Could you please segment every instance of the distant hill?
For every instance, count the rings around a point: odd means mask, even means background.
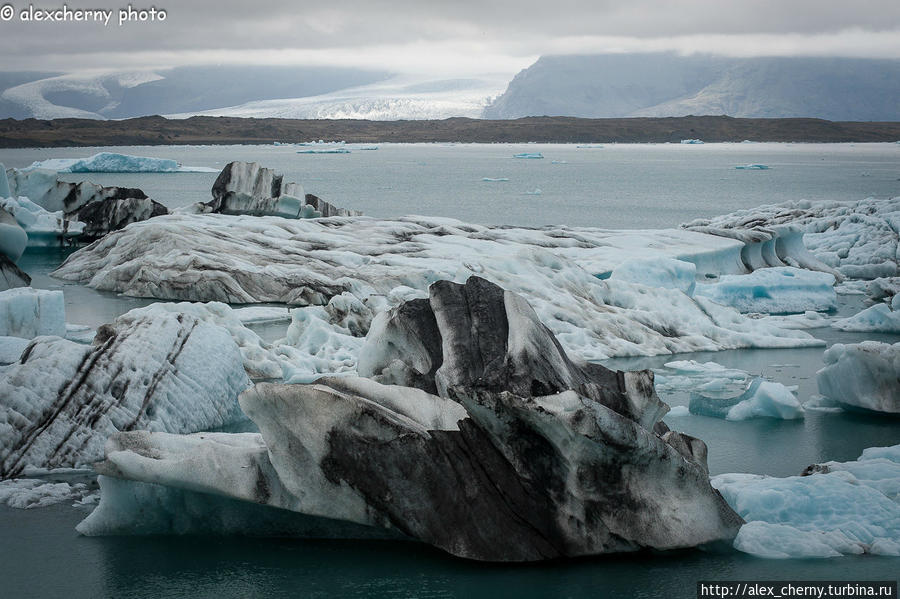
[[[811,117],[839,121],[900,121],[900,60],[790,57],[740,58],[698,55],[682,56],[667,53],[542,56],[536,63],[516,75],[504,93],[485,109],[484,118],[507,119],[529,116],[570,116],[592,118],[651,116],[724,115],[755,118]]]
[[[277,66],[202,66],[198,67],[180,67],[149,72],[122,72],[97,75],[46,73],[0,73],[0,118],[67,118],[119,119],[157,114],[190,113],[241,105],[246,103],[278,99],[314,96],[352,87],[368,85],[389,78],[389,72],[350,68]]]
[[[785,142],[893,142],[900,139],[900,122],[834,122],[817,119],[739,119],[721,116],[666,118],[585,119],[568,117],[533,117],[511,120],[491,120],[464,118],[388,121],[358,120],[248,118],[200,116],[183,119],[171,119],[155,116],[124,120],[57,119],[53,120],[0,120],[0,147],[30,147],[195,144],[266,144],[274,142],[301,142],[322,139],[369,143],[390,142],[456,142],[479,143],[506,142],[545,142],[578,143],[598,142],[623,143],[672,142],[697,138],[710,142],[766,141]]]

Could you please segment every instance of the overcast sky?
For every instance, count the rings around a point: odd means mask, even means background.
[[[317,2],[262,0],[209,0],[155,4],[168,12],[165,22],[117,24],[119,4],[104,2],[67,2],[69,8],[105,8],[114,10],[109,26],[95,23],[22,23],[19,13],[29,3],[12,0],[16,15],[9,21],[0,21],[0,54],[3,58],[2,70],[62,70],[154,68],[188,64],[305,64],[374,67],[400,72],[463,76],[485,73],[512,74],[532,63],[541,54],[666,50],[747,55],[826,55],[900,58],[900,0],[615,0],[457,0],[449,3],[424,0],[328,0]],[[37,8],[56,9],[64,3],[51,1],[32,3]],[[153,5],[134,0],[134,7]]]

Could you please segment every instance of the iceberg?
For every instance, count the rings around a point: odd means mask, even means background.
[[[873,279],[898,275],[898,232],[900,225],[900,196],[889,199],[869,199],[847,202],[821,201],[816,202],[804,200],[762,206],[708,219],[698,219],[682,226],[688,229],[747,241],[746,248],[741,256],[752,270],[763,263],[772,266],[790,265],[837,274],[839,278]],[[804,244],[809,252],[800,251]]]
[[[663,368],[655,371],[657,389],[664,397],[673,392],[690,392],[689,413],[731,420],[743,420],[760,417],[783,419],[796,419],[804,417],[804,410],[792,391],[781,383],[769,381],[741,370],[727,368],[714,362],[699,363],[691,360],[670,362]]]
[[[28,247],[59,247],[74,243],[82,234],[84,230],[84,224],[68,220],[61,211],[50,212],[26,197],[0,199],[0,209],[10,214],[26,235],[26,243]]]
[[[40,168],[30,170],[7,169],[8,180],[10,189],[10,197],[24,197],[49,212],[71,213],[91,202],[109,199],[147,198],[146,194],[138,188],[105,187],[85,181],[73,183],[58,180],[56,171]]]
[[[358,212],[336,207],[311,194],[305,194],[302,186],[296,183],[283,181],[283,176],[258,164],[235,161],[226,165],[217,178],[212,187],[213,198],[210,202],[197,204],[189,208],[186,212],[262,216],[275,216],[293,219],[299,219],[338,216],[357,216]]]
[[[135,156],[102,151],[87,158],[63,159],[50,159],[36,162],[22,170],[26,172],[39,169],[68,173],[165,173],[188,172],[216,172],[216,169],[205,167],[186,167],[182,166],[174,160],[169,159]]]
[[[857,461],[841,463],[831,462],[810,466],[802,475],[782,478],[748,474],[724,474],[712,478],[712,484],[747,522],[740,530],[734,541],[734,548],[759,557],[774,559],[797,558],[824,558],[860,554],[900,556],[900,445],[891,447],[866,449]]]
[[[45,335],[63,336],[66,334],[64,297],[62,291],[40,290],[29,287],[20,287],[0,292],[0,336],[9,336],[30,339]]]
[[[772,167],[764,164],[748,164],[746,165],[739,165],[734,167],[735,169],[740,170],[768,170]]]
[[[693,145],[704,144],[703,140],[697,139],[684,139],[679,142],[684,145]]]
[[[12,336],[0,336],[0,365],[6,365],[18,361],[24,351],[31,341],[25,338]]]
[[[19,509],[39,508],[71,501],[82,500],[94,490],[84,483],[51,482],[39,479],[23,478],[17,479],[0,480],[0,504]]]
[[[869,341],[856,344],[835,344],[824,353],[823,358],[825,367],[817,372],[817,382],[819,393],[826,398],[843,405],[878,412],[893,414],[900,414],[900,383],[897,378],[900,373],[900,342],[893,344]]]
[[[167,497],[183,492],[209,494],[201,520],[217,520],[220,497],[371,527],[376,531],[418,540],[457,556],[477,560],[520,562],[651,549],[666,550],[732,540],[742,521],[709,484],[704,442],[671,430],[659,420],[668,408],[654,395],[650,372],[615,372],[598,365],[572,361],[524,299],[475,276],[461,284],[439,281],[430,286],[428,298],[400,304],[384,334],[406,333],[410,348],[422,348],[427,355],[391,351],[388,339],[368,338],[382,379],[417,371],[419,387],[407,387],[353,377],[326,377],[311,385],[257,384],[239,397],[242,410],[258,425],[261,435],[207,434],[179,436],[137,431],[114,434],[107,445],[106,460],[96,466],[102,476],[100,506],[77,527],[85,535],[145,532],[142,523],[149,520],[157,531],[170,512],[159,509]],[[416,369],[427,356],[440,366],[425,373]]]
[[[495,178],[487,177],[483,177],[482,180],[484,182],[508,182],[510,178],[503,177]]]
[[[880,303],[870,307],[850,317],[837,320],[831,324],[834,328],[845,331],[864,332],[875,332],[889,334],[900,334],[900,295],[894,295],[891,303]]]
[[[629,355],[651,355],[745,347],[810,347],[824,344],[801,331],[791,331],[745,317],[704,297],[690,298],[680,291],[600,279],[594,274],[607,271],[626,256],[667,255],[685,260],[692,254],[699,265],[734,264],[713,256],[736,249],[735,241],[681,231],[643,233],[577,229],[520,229],[471,225],[450,219],[411,217],[392,220],[345,218],[294,220],[266,217],[179,214],[162,216],[128,226],[72,254],[53,276],[132,296],[194,301],[217,301],[240,304],[278,302],[298,307],[327,305],[333,297],[347,293],[363,304],[410,291],[422,293],[437,279],[463,281],[476,274],[526,297],[568,350],[590,360]]]
[[[533,196],[542,195],[542,190],[539,188],[534,188],[536,189],[526,191],[525,190],[524,195],[528,195]]]
[[[744,313],[750,312],[761,313],[802,313],[808,311],[829,311],[837,308],[837,296],[834,289],[835,277],[828,273],[810,271],[792,267],[773,267],[756,270],[748,275],[724,275],[716,283],[700,283],[696,286],[695,295],[709,298],[718,303],[731,306]]]
[[[44,468],[74,467],[89,464],[101,458],[106,437],[115,432],[139,429],[179,433],[186,433],[218,427],[242,418],[236,401],[238,394],[250,385],[239,350],[226,330],[183,313],[157,311],[126,314],[99,329],[92,345],[84,345],[53,336],[36,337],[25,349],[18,361],[0,368],[0,478],[18,477],[29,466]]]
[[[514,155],[514,158],[525,159],[544,159],[542,153],[533,153],[526,152],[522,153],[518,153]]]

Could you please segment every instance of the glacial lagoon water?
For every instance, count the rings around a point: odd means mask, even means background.
[[[222,168],[229,160],[254,160],[279,171],[328,201],[382,218],[412,213],[454,217],[473,222],[540,226],[547,224],[617,228],[671,227],[692,219],[792,199],[857,199],[900,195],[900,147],[896,144],[804,144],[606,145],[601,149],[547,144],[383,144],[378,151],[356,151],[349,154],[301,155],[291,146],[138,147],[0,150],[0,162],[17,168],[45,158],[82,157],[104,150],[175,159],[185,165]],[[739,553],[690,551],[662,555],[646,554],[527,566],[484,565],[459,561],[422,546],[404,543],[203,537],[158,537],[84,538],[73,530],[85,510],[64,505],[27,511],[0,507],[0,596],[19,597],[616,597],[695,597],[696,580],[775,579],[892,579],[900,569],[900,559],[866,556],[819,560],[765,561]],[[669,425],[708,442],[712,474],[741,471],[783,476],[795,474],[812,462],[854,460],[865,447],[900,443],[900,421],[858,412],[807,412],[805,419],[796,421],[753,420],[733,422],[699,416],[667,417]],[[824,348],[783,350],[749,350],[612,360],[607,365],[618,368],[656,368],[673,359],[711,360],[798,387],[801,402],[815,393],[815,377]],[[35,287],[64,289],[68,321],[95,327],[151,300],[129,298],[55,280],[48,275],[70,251],[28,251],[19,264],[34,277]],[[171,174],[65,174],[61,178],[137,187],[172,208],[208,199],[215,173]],[[809,331],[829,344],[874,339],[897,343],[899,336],[846,333],[827,328]],[[852,315],[865,305],[860,296],[840,296],[839,315]],[[544,160],[513,159],[520,152],[542,152]],[[758,171],[733,168],[744,164],[765,164],[773,168]],[[687,395],[664,397],[672,405],[687,405]],[[278,325],[261,332],[268,337],[278,336]]]

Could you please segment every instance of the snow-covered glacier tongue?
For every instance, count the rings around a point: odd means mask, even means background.
[[[0,368],[0,479],[20,475],[26,467],[57,468],[90,464],[102,457],[106,436],[117,431],[139,429],[185,433],[222,426],[241,417],[236,396],[250,385],[239,349],[225,329],[202,321],[188,314],[149,309],[120,316],[114,323],[101,327],[90,346],[53,336],[39,336],[30,341],[15,362]],[[4,294],[26,291],[15,289]]]
[[[240,396],[242,410],[258,425],[261,435],[196,435],[185,437],[135,431],[115,434],[108,444],[106,461],[100,464],[102,492],[100,506],[77,528],[89,535],[136,532],[160,532],[167,512],[177,491],[211,493],[208,509],[215,511],[218,496],[396,532],[465,558],[494,561],[528,561],[645,549],[676,549],[732,539],[743,522],[709,484],[704,442],[668,429],[660,420],[669,408],[656,396],[650,371],[620,372],[570,359],[524,298],[476,276],[461,284],[441,280],[430,286],[428,298],[403,303],[391,312],[390,322],[368,336],[366,353],[376,380],[350,377],[324,378],[311,385],[258,384]],[[192,526],[169,519],[168,532]]]
[[[730,504],[747,522],[740,530],[734,542],[736,549],[764,558],[823,558],[866,553],[880,555],[900,556],[900,445],[866,449],[858,460],[849,462],[829,462],[810,466],[799,476],[780,478],[749,474],[725,474],[713,477],[712,482]]]

